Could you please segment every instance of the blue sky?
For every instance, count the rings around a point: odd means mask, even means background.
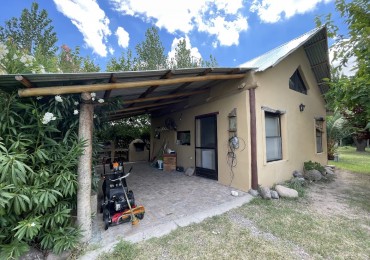
[[[58,45],[66,44],[70,47],[80,46],[82,56],[89,56],[105,70],[106,62],[112,57],[118,57],[128,49],[134,50],[137,43],[143,41],[145,37],[145,32],[150,26],[155,26],[159,29],[159,33],[167,54],[173,50],[180,38],[185,38],[194,56],[207,59],[211,53],[222,67],[235,67],[314,28],[314,16],[332,13],[334,20],[339,24],[340,20],[334,9],[334,0],[328,0],[172,0],[38,0],[40,9],[46,9],[51,19],[59,40]],[[4,26],[4,22],[12,17],[20,17],[22,9],[31,7],[33,0],[12,0],[2,4],[0,15],[0,24]]]

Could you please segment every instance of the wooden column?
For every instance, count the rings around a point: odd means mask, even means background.
[[[80,156],[78,164],[78,180],[77,203],[77,224],[81,227],[82,231],[82,237],[80,242],[84,243],[90,241],[92,237],[92,232],[91,203],[90,201],[91,193],[92,171],[91,173],[92,161],[93,115],[94,109],[93,104],[89,103],[91,99],[90,93],[82,93],[81,96],[82,101],[80,105],[79,127],[79,131],[78,135],[80,140],[85,140],[86,142],[83,154]]]
[[[249,93],[250,115],[250,127],[251,149],[251,179],[252,189],[257,190],[258,188],[258,181],[257,160],[257,142],[256,137],[257,139],[256,132],[256,111],[255,92],[255,88],[251,88],[250,90],[249,88]]]

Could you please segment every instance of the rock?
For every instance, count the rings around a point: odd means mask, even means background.
[[[45,259],[44,254],[40,251],[32,247],[31,247],[29,251],[25,254],[20,257],[19,260],[40,260]]]
[[[305,179],[309,180],[310,181],[317,181],[321,180],[322,176],[321,172],[317,170],[313,169],[313,170],[304,171],[303,175]]]
[[[293,176],[299,178],[303,177],[303,176],[302,172],[295,170],[293,172]]]
[[[233,190],[231,191],[231,195],[237,197],[238,196],[238,192]]]
[[[194,168],[192,167],[188,167],[190,168],[187,168],[184,174],[188,176],[193,176],[194,172]]]
[[[294,184],[302,186],[305,184],[305,179],[302,177],[295,177],[297,178],[293,178],[289,181],[293,184]]]
[[[275,188],[277,192],[280,197],[291,198],[297,198],[298,196],[298,192],[296,190],[289,188],[286,187],[281,185],[276,185]]]
[[[271,192],[269,188],[267,187],[260,187],[260,189],[259,190],[262,197],[262,198],[267,199],[271,199]]]
[[[329,167],[325,167],[326,174],[334,175],[334,173],[333,169]]]
[[[257,190],[251,189],[247,192],[254,197],[257,197],[259,194]]]
[[[335,165],[326,165],[325,168],[328,167],[332,169],[333,170],[336,168]]]
[[[274,199],[279,199],[279,195],[278,195],[277,191],[272,190],[270,191],[271,193],[271,198]]]

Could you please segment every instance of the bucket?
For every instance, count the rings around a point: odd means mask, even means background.
[[[158,169],[161,170],[163,170],[163,161],[161,160],[157,160],[158,165]]]

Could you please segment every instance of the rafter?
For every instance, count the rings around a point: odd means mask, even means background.
[[[24,76],[20,75],[16,75],[15,78],[18,81],[23,85],[28,88],[32,88],[35,86]]]
[[[123,104],[131,104],[143,102],[154,101],[158,100],[175,98],[180,97],[184,97],[199,94],[204,93],[207,91],[205,90],[200,90],[202,91],[197,91],[182,93],[173,94],[161,96],[145,98],[141,98],[125,101],[123,101]]]
[[[106,100],[110,97],[111,91],[112,90],[106,90],[104,94],[104,100]],[[110,76],[109,83],[116,83],[116,77],[115,79],[113,72]]]
[[[159,87],[158,85],[154,85],[154,86],[149,87],[146,91],[139,96],[139,100],[141,98],[144,98],[150,94],[157,88]],[[160,79],[167,79],[171,78],[173,74],[172,70],[168,70],[165,74],[160,77]],[[130,107],[131,107],[135,104],[134,103],[129,106]]]
[[[110,114],[114,115],[113,114],[122,112],[133,111],[142,109],[156,107],[171,104],[182,102],[184,100],[174,100],[166,102],[151,104],[141,106],[126,108],[114,111],[115,112],[110,113]]]

